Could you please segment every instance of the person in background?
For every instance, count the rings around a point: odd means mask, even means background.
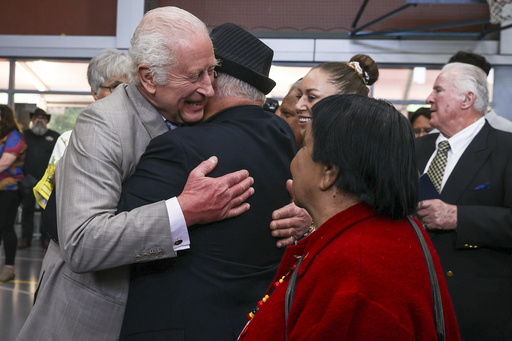
[[[272,285],[254,310],[248,313],[250,320],[238,340],[286,340],[312,340],[437,340],[432,293],[426,261],[422,248],[408,217],[415,212],[418,196],[418,184],[414,150],[414,137],[409,121],[389,103],[359,95],[334,95],[321,100],[312,108],[312,123],[307,127],[303,147],[294,158],[291,165],[295,203],[310,213],[317,230],[307,238],[288,248]],[[432,256],[439,282],[446,328],[446,340],[459,340],[456,320],[438,259],[426,233],[422,231]],[[289,311],[285,314],[285,303],[288,290],[292,293]]]
[[[274,114],[261,108],[266,95],[276,84],[268,77],[274,52],[256,37],[239,26],[227,23],[214,28],[210,33],[216,58],[221,63],[216,68],[217,76],[214,83],[215,95],[208,101],[203,123],[190,127],[182,127],[165,133],[151,141],[141,158],[134,174],[124,183],[119,206],[119,211],[129,211],[148,203],[160,201],[168,196],[180,193],[191,170],[209,155],[215,155],[221,160],[211,176],[221,176],[238,169],[247,169],[254,179],[255,194],[248,199],[251,209],[240,217],[190,227],[191,249],[173,259],[133,265],[126,311],[120,340],[145,339],[173,339],[183,333],[188,341],[221,340],[235,340],[245,324],[244,315],[272,279],[285,250],[278,248],[268,229],[273,211],[289,202],[289,196],[285,188],[286,180],[291,177],[289,166],[295,154],[295,140],[289,125]],[[197,316],[206,315],[198,328]]]
[[[54,147],[60,134],[56,131],[47,128],[50,121],[51,116],[38,107],[34,112],[30,113],[30,128],[23,132],[25,140],[27,146],[24,163],[24,172],[25,178],[22,183],[22,207],[23,205],[21,224],[21,239],[18,247],[21,249],[30,247],[34,230],[34,215],[36,204],[36,199],[33,192],[33,188],[44,174]],[[44,248],[48,247],[49,239],[43,234],[41,234],[41,243]],[[41,227],[40,219],[38,226]]]
[[[18,188],[18,183],[23,177],[23,161],[26,145],[18,124],[15,118],[13,110],[8,105],[0,105],[0,233],[3,243],[5,255],[5,263],[0,274],[0,282],[12,280],[15,276],[14,264],[17,246],[17,237],[14,229],[14,225],[17,211],[20,203],[20,194]]]
[[[213,157],[203,162],[191,172],[181,195],[115,215],[123,183],[133,173],[140,158],[151,139],[179,125],[196,122],[202,119],[206,102],[214,94],[212,86],[214,68],[217,64],[208,31],[204,23],[187,11],[171,6],[154,9],[146,13],[133,35],[129,52],[132,63],[133,83],[119,85],[112,94],[91,104],[79,115],[65,153],[56,170],[56,194],[58,230],[58,243],[52,240],[45,255],[34,305],[19,335],[17,340],[118,340],[128,293],[130,264],[151,260],[176,257],[178,252],[190,248],[187,226],[233,217],[248,211],[249,205],[245,201],[253,192],[253,180],[245,169],[217,178],[205,177],[217,165],[218,159]]]
[[[459,51],[449,59],[448,63],[454,63],[456,62],[470,64],[478,67],[482,69],[486,74],[488,76],[492,67],[492,65],[483,56],[469,52]],[[493,108],[489,108],[486,113],[485,118],[493,128],[509,132],[512,132],[512,122],[504,117],[497,114]]]
[[[465,63],[450,63],[445,65],[436,80],[426,102],[431,105],[431,125],[440,131],[416,139],[416,152],[418,168],[424,179],[428,176],[432,183],[431,190],[421,191],[419,196],[425,199],[418,203],[417,215],[427,230],[441,262],[463,340],[510,340],[512,333],[512,305],[509,299],[512,295],[512,134],[492,128],[484,116],[488,106],[488,92],[486,75],[479,67]]]
[[[416,138],[423,136],[431,132],[434,129],[430,125],[430,108],[423,107],[418,109],[414,113],[410,113],[409,119],[411,123]]]
[[[274,98],[266,98],[265,102],[263,104],[263,109],[266,111],[273,112],[271,113],[276,113],[276,109],[277,111],[279,107],[279,101]]]
[[[298,88],[302,79],[298,79],[291,87],[287,94],[283,99],[282,103],[278,108],[275,113],[286,121],[290,126],[295,136],[298,151],[301,147],[303,138],[299,124],[299,119],[297,111],[295,107],[298,101]]]
[[[118,50],[114,49],[105,49],[91,59],[87,71],[87,77],[91,90],[92,97],[96,100],[109,96],[116,87],[123,83],[129,84],[131,77],[131,62],[129,56]],[[33,189],[34,195],[38,203],[44,210],[42,215],[41,232],[47,238],[55,238],[56,224],[56,208],[53,195],[47,211],[46,206],[55,186],[55,179],[54,177],[56,165],[64,154],[70,138],[72,129],[61,134],[58,138],[50,158],[44,175]]]
[[[369,92],[368,86],[374,84],[377,80],[379,75],[378,66],[373,59],[366,55],[359,54],[352,57],[349,62],[329,62],[320,64],[312,68],[303,79],[299,87],[298,100],[296,107],[298,114],[302,134],[312,118],[312,106],[320,100],[328,96],[338,94],[359,94],[367,96]]]
[[[366,55],[359,54],[352,57],[349,62],[329,62],[320,64],[312,68],[302,80],[298,89],[298,100],[296,107],[299,119],[300,134],[304,137],[306,128],[310,123],[312,115],[312,106],[320,100],[325,97],[337,94],[360,94],[366,96],[369,94],[368,86],[376,82],[379,75],[378,66],[373,59]],[[314,231],[314,225],[310,226],[308,231],[303,230],[305,222],[311,222],[311,218],[307,214],[306,210],[299,208],[292,202],[288,205],[274,212],[273,215],[274,220],[271,224],[272,233],[274,237],[282,237],[291,234],[290,240],[294,242],[297,237],[296,233],[300,230],[303,233],[309,234]],[[292,187],[292,182],[290,179],[286,184],[291,197],[293,198]],[[283,240],[278,240],[278,246],[284,246]],[[287,225],[294,227],[288,229]]]
[[[129,71],[131,67],[130,57],[126,54],[116,49],[105,49],[90,60],[87,71],[87,76],[88,82],[91,88],[91,93],[95,100],[98,100],[108,96],[114,91],[117,86],[124,83],[129,85],[131,76]]]

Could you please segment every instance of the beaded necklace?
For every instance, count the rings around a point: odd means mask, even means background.
[[[288,276],[296,269],[297,265],[301,259],[301,257],[299,257],[295,264],[291,267],[288,270],[280,279],[273,284],[262,299],[258,302],[256,307],[250,312],[249,312],[247,316],[248,320],[251,320],[255,315],[263,304],[269,299],[269,297],[279,285],[283,283]]]

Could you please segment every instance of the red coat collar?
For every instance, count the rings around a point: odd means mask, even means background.
[[[332,217],[322,225],[313,233],[308,237],[300,242],[295,246],[293,246],[293,254],[297,256],[304,255],[304,259],[300,267],[298,275],[299,277],[303,276],[314,259],[328,244],[340,234],[355,224],[366,219],[376,216],[377,214],[367,203],[358,203],[345,210],[340,212]]]

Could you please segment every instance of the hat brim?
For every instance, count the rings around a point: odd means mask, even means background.
[[[237,63],[229,60],[220,55],[216,55],[217,58],[221,60],[221,65],[217,66],[216,69],[221,72],[223,72],[243,81],[253,86],[264,93],[266,95],[271,92],[274,87],[276,86],[276,82],[266,76],[262,74]]]
[[[29,113],[29,118],[32,119],[35,114],[36,116],[36,113],[32,112],[33,113]],[[49,114],[45,114],[46,117],[48,121],[49,122],[51,118],[51,115]],[[37,115],[42,115],[39,113],[37,113]]]

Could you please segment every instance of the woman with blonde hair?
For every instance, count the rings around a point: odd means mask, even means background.
[[[323,98],[333,95],[340,94],[358,94],[368,96],[369,92],[369,86],[375,83],[379,76],[378,66],[372,58],[363,54],[357,54],[351,58],[349,62],[326,62],[313,67],[303,79],[299,87],[298,102],[296,106],[299,117],[299,124],[303,134],[305,128],[309,123],[312,118],[312,114],[311,110],[312,106]]]

